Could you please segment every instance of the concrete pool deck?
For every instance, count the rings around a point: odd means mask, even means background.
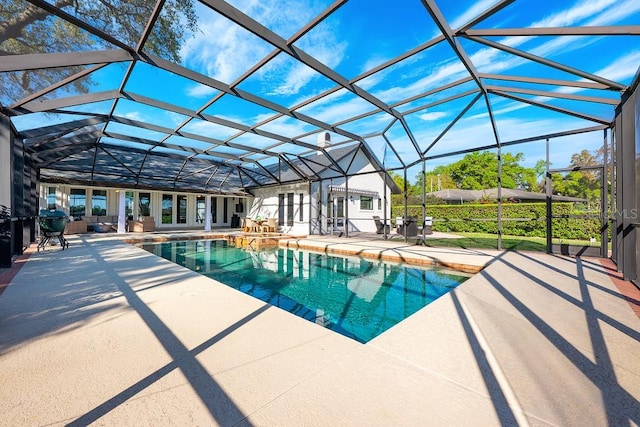
[[[14,268],[21,267],[0,296],[0,421],[7,426],[80,425],[386,425],[640,425],[640,291],[618,278],[610,261],[520,252],[437,250],[395,242],[318,238],[295,242],[360,252],[368,250],[469,265],[487,265],[480,273],[367,344],[361,344],[123,242],[129,235],[69,235],[69,250],[52,247],[19,260]]]

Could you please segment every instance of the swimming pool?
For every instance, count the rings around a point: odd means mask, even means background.
[[[367,342],[462,283],[469,275],[439,268],[423,268],[365,260],[360,258],[338,256],[287,249],[266,249],[258,251],[245,249],[239,249],[223,240],[189,240],[139,245],[146,250],[225,284],[360,342]]]

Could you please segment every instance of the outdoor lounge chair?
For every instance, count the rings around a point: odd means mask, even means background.
[[[379,216],[373,216],[374,221],[376,226],[376,234],[380,234],[389,233],[390,231],[390,225],[388,224],[383,224],[383,223]]]

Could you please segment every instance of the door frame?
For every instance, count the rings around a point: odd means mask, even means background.
[[[608,258],[608,234],[609,222],[607,216],[607,212],[608,208],[607,203],[606,184],[607,182],[605,174],[606,169],[603,164],[602,165],[591,166],[567,168],[547,169],[547,177],[545,185],[546,195],[546,227],[547,253],[577,256],[598,256],[604,258]],[[564,244],[556,245],[553,244],[553,220],[561,218],[586,219],[593,218],[593,216],[587,214],[553,215],[552,205],[553,201],[551,177],[552,173],[561,173],[574,172],[577,171],[594,171],[599,172],[600,190],[600,210],[599,214],[600,222],[600,235],[601,243],[598,250],[593,250],[591,246],[580,246]]]

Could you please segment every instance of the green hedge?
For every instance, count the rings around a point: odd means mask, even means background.
[[[462,205],[427,205],[426,216],[432,216],[434,219],[433,230],[447,232],[471,232],[497,234],[497,204],[464,204]],[[546,203],[502,203],[502,226],[504,235],[508,235],[532,237],[546,237]],[[553,222],[553,238],[587,240],[591,237],[599,238],[600,218],[579,219],[573,218],[556,218]],[[553,215],[570,215],[574,213],[572,203],[552,203]],[[420,218],[422,214],[422,206],[411,205],[407,207],[409,216]],[[392,218],[399,216],[404,216],[404,206],[392,206]]]

